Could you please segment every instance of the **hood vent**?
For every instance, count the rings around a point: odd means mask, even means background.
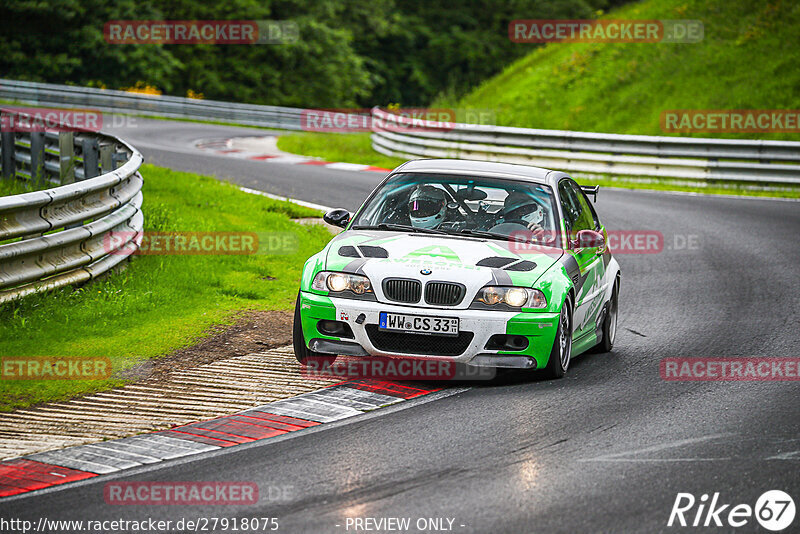
[[[517,260],[513,258],[505,257],[487,257],[477,262],[476,266],[482,267],[497,268],[501,268]]]
[[[338,249],[338,254],[343,257],[351,257],[356,258],[360,257],[354,246],[344,246]]]
[[[343,257],[347,257],[358,258],[362,257],[369,258],[388,258],[388,251],[382,247],[365,245],[362,245],[357,248],[353,246],[349,245],[338,248],[338,254]]]
[[[388,258],[388,254],[387,250],[383,248],[378,246],[373,246],[363,245],[358,247],[364,257],[375,258]]]
[[[536,263],[527,260],[523,260],[513,264],[505,268],[506,271],[530,271],[536,268]]]
[[[494,268],[501,268],[507,271],[530,271],[536,268],[536,263],[526,260],[520,260],[508,257],[488,257],[477,262],[476,266]]]

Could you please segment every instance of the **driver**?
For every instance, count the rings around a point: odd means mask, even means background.
[[[445,193],[442,189],[429,185],[421,185],[416,188],[409,197],[408,207],[411,224],[416,228],[435,229],[444,221],[447,210],[447,199]]]
[[[540,238],[545,235],[545,230],[543,226],[545,223],[545,215],[541,205],[533,199],[531,195],[521,192],[516,191],[511,193],[506,197],[502,211],[503,222],[508,223],[516,223],[521,224],[531,231],[536,238]]]

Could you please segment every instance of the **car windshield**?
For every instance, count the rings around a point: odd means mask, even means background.
[[[371,196],[356,216],[351,228],[437,233],[532,241],[554,245],[557,230],[553,192],[549,186],[536,183],[479,176],[412,173],[401,173],[391,177]]]

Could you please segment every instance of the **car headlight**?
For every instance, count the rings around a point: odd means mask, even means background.
[[[350,291],[358,295],[373,293],[371,282],[367,276],[346,273],[321,271],[317,274],[312,283],[312,289],[322,291],[328,291],[336,293],[340,293],[346,291]]]
[[[542,309],[547,306],[547,301],[545,296],[540,290],[520,287],[490,286],[486,286],[479,291],[475,300],[490,306],[500,304],[504,304],[516,308],[520,308],[524,307]]]

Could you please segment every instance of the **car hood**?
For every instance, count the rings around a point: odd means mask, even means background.
[[[362,230],[343,232],[329,243],[326,252],[326,269],[368,275],[379,293],[379,284],[386,277],[412,278],[424,282],[431,280],[458,282],[467,285],[468,293],[473,293],[486,284],[532,287],[536,280],[562,256],[562,250],[540,247],[525,247],[518,243],[484,238]]]

